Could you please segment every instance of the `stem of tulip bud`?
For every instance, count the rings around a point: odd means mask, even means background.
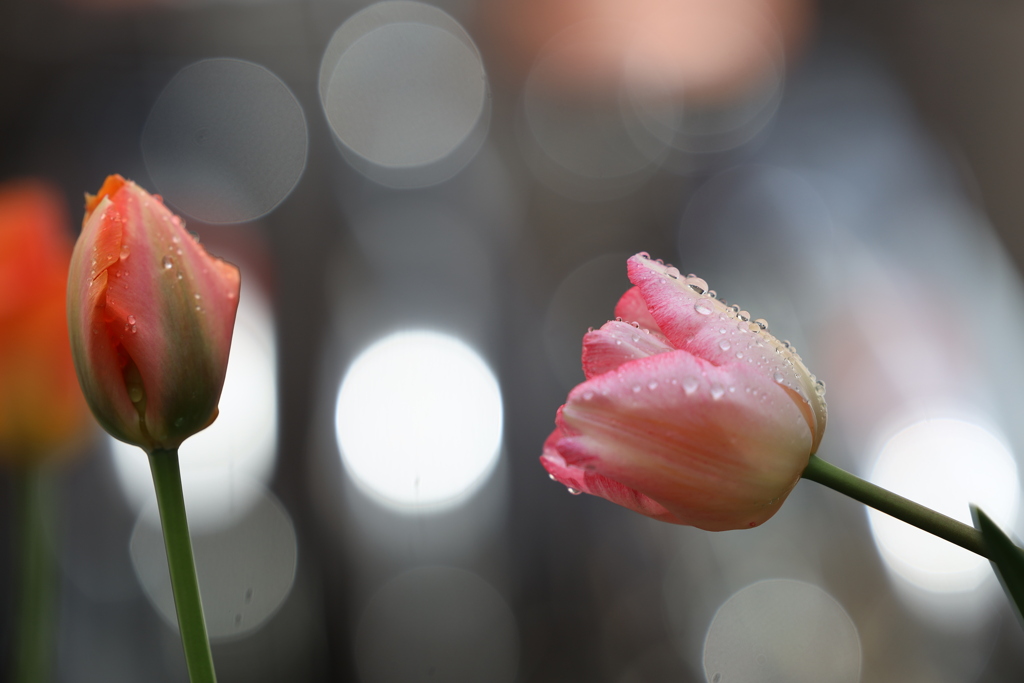
[[[19,553],[21,562],[18,604],[18,624],[14,676],[12,680],[18,683],[38,683],[49,679],[49,666],[52,650],[54,594],[54,571],[53,558],[46,541],[52,504],[50,475],[37,466],[28,466],[17,474],[17,501],[19,509]]]
[[[986,558],[990,559],[981,533],[976,529],[873,484],[812,455],[802,477],[829,487],[862,503]]]
[[[210,645],[203,612],[184,503],[177,450],[156,450],[148,455],[155,486],[179,628],[189,676],[191,683],[215,683],[216,679]]]

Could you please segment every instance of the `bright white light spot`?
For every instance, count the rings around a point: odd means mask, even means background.
[[[272,322],[269,307],[256,290],[243,285],[218,417],[211,426],[186,440],[179,449],[182,483],[190,524],[197,529],[229,523],[246,512],[259,495],[262,484],[270,478],[274,467],[277,434],[276,365]],[[156,499],[147,457],[140,448],[110,438],[115,470],[125,495],[136,510],[141,511]]]
[[[1010,529],[1016,517],[1019,501],[1018,473],[1014,458],[1000,439],[976,424],[954,419],[937,419],[918,422],[904,429],[889,440],[880,453],[871,476],[873,483],[972,526],[969,505],[975,503],[1005,529]],[[887,515],[868,509],[871,527],[882,557],[893,572],[915,585],[930,591],[945,593],[974,590],[992,573],[987,560]]]
[[[346,470],[358,486],[381,504],[400,509],[436,509],[460,503],[484,483],[497,462],[502,434],[502,406],[498,382],[487,365],[475,351],[453,336],[425,331],[396,333],[373,344],[351,364],[342,382],[337,401],[336,426],[339,447]]]
[[[320,70],[320,97],[331,128],[346,148],[357,156],[347,155],[358,169],[387,184],[423,186],[449,177],[473,157],[483,140],[483,135],[473,135],[487,108],[487,82],[479,52],[462,27],[441,10],[416,2],[395,1],[376,3],[353,16],[338,29],[325,51]],[[455,154],[455,165],[442,163],[468,141],[472,137],[470,154]],[[378,175],[365,162],[381,169],[408,173]],[[437,166],[441,177],[425,168]]]
[[[711,683],[768,683],[779,681],[790,683],[818,683],[823,680],[838,683],[858,683],[861,671],[861,646],[856,627],[842,606],[821,588],[805,582],[785,579],[759,581],[738,591],[720,607],[711,623],[705,642],[704,663],[706,679]]]
[[[308,143],[304,113],[293,93],[278,77],[260,65],[236,59],[207,59],[185,67],[173,77],[153,105],[141,136],[143,158],[153,182],[168,203],[188,215],[208,223],[234,223],[250,221],[271,211],[290,194],[305,169]]]

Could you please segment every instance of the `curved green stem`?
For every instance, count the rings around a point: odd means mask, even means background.
[[[148,455],[155,486],[180,634],[191,683],[215,683],[216,679],[208,636],[204,619],[182,491],[177,450],[156,450]]]
[[[51,480],[46,472],[35,466],[28,466],[17,474],[17,500],[19,511],[18,543],[21,562],[19,584],[17,640],[13,680],[19,683],[43,683],[49,679],[49,667],[52,651],[55,576],[53,558],[46,541],[46,534],[52,512]]]
[[[976,529],[857,477],[813,455],[801,477],[817,482],[878,510],[986,558],[991,560],[981,533]]]

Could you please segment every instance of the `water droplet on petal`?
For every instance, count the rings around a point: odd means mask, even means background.
[[[567,491],[572,495],[577,496],[575,495],[580,495],[583,491],[576,489],[572,487],[567,487]]]
[[[128,391],[130,399],[132,403],[139,403],[143,398],[143,391],[141,387],[137,386],[131,386]]]
[[[768,323],[764,318],[755,320],[755,324],[763,331],[769,331]]]
[[[692,290],[699,294],[704,294],[708,289],[707,281],[693,275],[689,275],[686,279],[687,283]]]
[[[136,318],[132,315],[128,315],[127,317],[127,321],[129,325],[132,325],[136,323]]]
[[[731,347],[731,343],[726,339],[721,339],[718,345],[724,351],[728,351]]]
[[[549,473],[549,479],[553,481],[557,481],[555,475]]]
[[[593,396],[594,398],[594,394],[592,391],[588,391],[583,394],[583,399],[587,401],[592,400]]]
[[[658,386],[658,382],[653,380],[648,383],[648,388],[651,390],[655,390]]]
[[[826,387],[824,381],[818,379],[815,384],[815,389],[816,393],[820,396],[824,396],[826,392]]]
[[[699,383],[697,379],[693,377],[688,377],[683,379],[682,385],[684,390],[687,395],[693,394],[699,386]]]
[[[120,260],[125,261],[130,255],[130,249],[129,245],[125,244],[121,246],[120,255]]]
[[[638,393],[641,391],[641,387],[638,385],[636,385],[632,387],[633,394],[634,393]]]
[[[719,384],[716,383],[711,385],[711,394],[713,399],[716,400],[720,399],[725,393],[725,389]]]
[[[164,256],[162,260],[163,269],[168,270],[173,268],[173,259],[169,256]]]
[[[739,359],[745,358],[743,352],[739,352],[739,350],[736,354],[736,357]]]
[[[700,299],[695,303],[694,308],[697,313],[701,315],[710,315],[713,311],[709,301],[705,299]]]
[[[773,380],[778,383],[782,383],[786,380],[785,379],[781,372],[776,371],[773,375]]]

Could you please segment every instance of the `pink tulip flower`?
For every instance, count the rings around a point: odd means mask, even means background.
[[[617,319],[584,335],[582,362],[587,381],[574,388],[556,416],[556,429],[545,442],[541,462],[553,478],[576,492],[591,493],[656,519],[714,531],[754,527],[771,518],[794,487],[823,436],[826,420],[824,390],[788,343],[773,338],[763,320],[751,321],[748,314],[717,299],[701,278],[680,275],[678,270],[642,253],[628,259],[628,275],[634,286],[616,304]]]
[[[77,374],[85,396],[97,420],[114,437],[149,451],[176,449],[185,438],[207,427],[215,418],[225,375],[240,286],[239,272],[234,266],[210,256],[185,229],[182,221],[164,206],[160,197],[150,195],[133,183],[116,175],[108,177],[97,195],[87,197],[83,228],[72,255],[67,291],[68,326]]]

